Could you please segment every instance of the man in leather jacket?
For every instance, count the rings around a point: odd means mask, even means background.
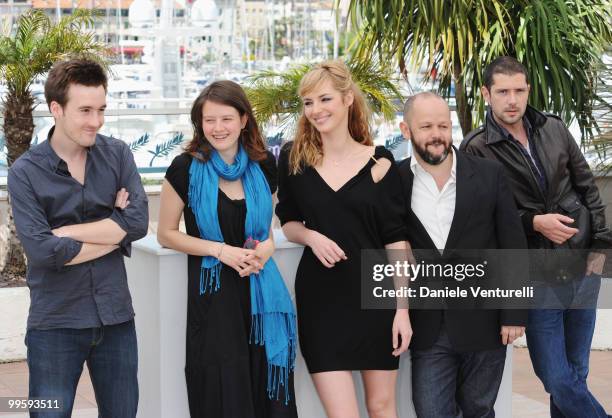
[[[555,286],[563,290],[565,304],[558,309],[544,309],[540,306],[530,310],[526,333],[529,350],[534,369],[549,394],[551,417],[581,418],[594,417],[609,417],[588,389],[586,379],[588,372],[590,347],[594,329],[596,310],[593,303],[582,309],[569,309],[573,302],[586,294],[597,295],[605,256],[593,250],[609,248],[612,241],[612,234],[605,221],[605,211],[591,171],[576,142],[559,117],[542,113],[527,105],[530,88],[526,68],[513,57],[499,57],[485,68],[482,93],[490,107],[484,125],[467,135],[461,145],[461,149],[468,153],[501,162],[504,166],[522,221],[530,249],[566,249],[560,253],[567,254],[569,250],[592,250],[572,252],[576,254],[588,252],[588,258],[579,265],[580,277]]]

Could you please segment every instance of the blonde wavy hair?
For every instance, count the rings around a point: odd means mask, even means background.
[[[340,92],[344,98],[349,91],[353,93],[354,99],[348,111],[348,129],[351,136],[358,143],[369,146],[373,145],[373,141],[369,126],[370,112],[363,94],[352,78],[350,72],[345,63],[340,60],[328,60],[318,64],[306,73],[301,80],[298,90],[298,96],[303,97],[326,81],[330,81],[334,89]],[[323,156],[322,140],[319,132],[307,119],[302,108],[289,160],[289,166],[291,174],[297,174],[305,167],[317,165]]]

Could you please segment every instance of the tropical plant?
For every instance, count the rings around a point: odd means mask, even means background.
[[[297,93],[300,81],[306,72],[312,68],[315,64],[302,64],[290,68],[283,72],[268,70],[261,71],[249,77],[250,86],[246,88],[247,95],[253,108],[258,123],[264,126],[273,121],[279,126],[285,137],[289,136],[301,112],[301,101]],[[347,64],[353,79],[363,92],[373,113],[389,120],[393,119],[398,105],[402,98],[392,76],[392,72],[388,67],[379,64],[374,60],[367,62],[360,62],[349,60]]]
[[[0,76],[7,88],[6,96],[2,99],[3,117],[3,129],[7,151],[7,162],[9,166],[23,153],[29,148],[34,128],[32,112],[35,105],[35,101],[30,88],[35,79],[48,71],[54,62],[71,56],[75,56],[92,59],[106,65],[107,50],[103,44],[96,42],[93,31],[85,32],[93,28],[94,16],[90,11],[77,10],[70,16],[62,18],[59,22],[55,23],[40,10],[30,10],[20,17],[13,33],[0,37]],[[23,250],[15,234],[11,212],[9,208],[9,223],[4,233],[8,242],[1,243],[5,260],[0,260],[0,266],[4,265],[2,272],[3,276],[23,277],[25,273],[25,264]]]
[[[568,124],[576,117],[584,134],[589,133],[593,123],[592,102],[595,95],[596,71],[604,46],[612,40],[612,8],[609,0],[455,0],[451,2],[443,0],[351,0],[349,7],[354,25],[361,28],[361,37],[355,44],[355,59],[367,62],[375,55],[382,61],[396,60],[403,75],[409,70],[424,70],[425,79],[437,78],[440,93],[448,97],[454,84],[458,116],[464,135],[481,122],[484,114],[484,105],[480,92],[483,68],[498,55],[513,55],[528,67],[531,88],[530,103],[538,108],[560,114]]]
[[[609,58],[607,63],[602,64],[598,72],[599,79],[597,94],[601,99],[594,104],[593,113],[598,123],[599,133],[595,136],[586,142],[586,154],[592,164],[594,165],[594,169],[603,174],[609,175],[612,170],[612,60]],[[612,54],[612,50],[608,50],[608,54]]]

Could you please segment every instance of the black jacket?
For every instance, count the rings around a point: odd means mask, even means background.
[[[591,171],[581,151],[565,125],[558,117],[540,112],[528,105],[525,115],[529,121],[533,130],[532,139],[544,169],[548,184],[547,192],[543,193],[538,186],[537,180],[528,163],[516,144],[506,139],[498,127],[487,118],[484,125],[467,135],[462,142],[460,149],[471,154],[499,161],[504,166],[527,236],[529,248],[553,248],[557,246],[533,229],[533,217],[538,214],[561,213],[577,220],[575,224],[582,231],[566,244],[564,248],[609,248],[612,243],[612,234],[605,221],[605,208],[602,202]]]
[[[446,243],[445,252],[455,250],[509,249],[526,249],[526,243],[520,220],[500,164],[456,151],[457,160],[456,171],[456,199],[454,216]],[[453,310],[411,309],[410,316],[413,329],[413,336],[410,347],[414,349],[426,349],[431,347],[438,337],[440,328],[443,321],[453,347],[459,351],[473,351],[501,347],[500,325],[526,326],[527,311],[514,309],[502,310],[465,309]],[[412,249],[437,249],[426,229],[411,209],[411,199],[414,176],[410,167],[410,158],[401,162],[399,168],[403,189],[406,197],[408,236]]]

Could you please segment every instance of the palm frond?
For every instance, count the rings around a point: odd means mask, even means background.
[[[247,79],[248,85],[245,90],[253,108],[258,123],[265,127],[270,124],[278,126],[280,131],[290,135],[302,110],[302,104],[297,92],[300,81],[306,72],[312,68],[315,64],[300,64],[282,72],[266,70],[254,74]],[[401,101],[401,95],[394,82],[389,68],[372,61],[366,63],[353,60],[348,60],[347,65],[355,82],[362,90],[372,111],[388,120],[393,119],[396,111],[394,101]]]
[[[30,145],[33,131],[32,112],[35,102],[30,90],[31,83],[39,76],[47,72],[56,61],[72,57],[86,57],[96,61],[108,68],[107,57],[108,53],[104,45],[96,41],[93,33],[95,14],[87,10],[78,9],[73,15],[64,17],[56,24],[40,10],[29,10],[20,16],[13,34],[0,36],[0,76],[7,87],[7,93],[4,98],[4,111],[5,115],[3,129],[6,136],[6,143],[9,150],[7,160],[10,166]],[[13,115],[7,118],[6,114]]]
[[[41,10],[32,10],[25,13],[20,17],[17,23],[17,28],[13,37],[5,36],[0,38],[0,71],[9,86],[18,94],[25,94],[33,80],[38,76],[47,72],[56,61],[70,57],[80,57],[92,59],[107,67],[108,50],[104,45],[96,41],[93,32],[95,14],[87,10],[79,9],[70,16],[64,17],[56,25]]]
[[[408,67],[425,75],[426,81],[436,72],[440,93],[446,96],[450,95],[452,82],[456,86],[458,110],[464,134],[481,122],[484,116],[484,105],[480,92],[484,67],[499,55],[514,55],[526,65],[530,74],[529,80],[532,87],[530,103],[538,108],[560,114],[568,124],[575,118],[586,135],[593,126],[592,107],[596,74],[604,46],[612,41],[612,11],[609,0],[545,0],[537,1],[519,0],[511,2],[499,0],[455,0],[451,2],[440,0],[350,0],[349,9],[353,23],[361,28],[361,36],[353,44],[352,55],[359,60],[368,63],[373,55],[384,62],[396,62],[402,71]]]
[[[594,128],[595,134],[582,143],[586,155],[591,157],[590,162],[598,172],[608,175],[612,170],[612,103],[610,99],[612,96],[612,85],[609,80],[612,80],[612,61],[605,64],[601,64],[597,71],[598,75],[596,84],[593,88],[596,90],[595,99],[593,106],[593,115],[596,123]],[[593,158],[596,159],[594,164]]]

